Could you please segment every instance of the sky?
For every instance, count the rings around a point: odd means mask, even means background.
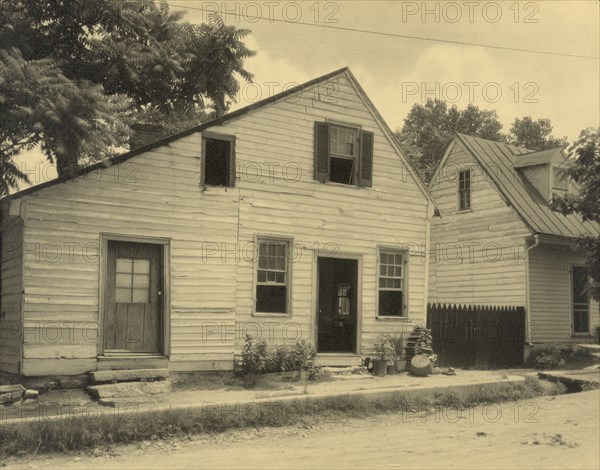
[[[484,109],[496,110],[506,133],[515,117],[549,118],[554,126],[554,136],[574,140],[583,128],[600,126],[600,7],[598,1],[466,1],[444,2],[400,1],[269,1],[231,2],[188,0],[168,0],[172,10],[186,9],[185,21],[203,23],[211,11],[219,11],[226,24],[253,31],[246,39],[247,46],[258,53],[246,61],[245,68],[255,75],[253,85],[242,84],[235,109],[342,67],[348,66],[392,129],[400,128],[405,117],[415,103],[423,103],[429,98],[439,98],[464,109],[470,102]],[[27,157],[28,165],[43,161],[43,157],[34,152]],[[52,169],[45,171],[45,177],[52,176]]]

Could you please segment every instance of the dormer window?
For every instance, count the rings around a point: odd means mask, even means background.
[[[564,193],[568,191],[568,178],[566,173],[564,169],[558,166],[552,166],[552,185],[551,185],[553,193]]]
[[[471,209],[471,170],[469,169],[459,171],[458,184],[458,211],[466,211]]]
[[[314,157],[315,171],[315,179],[322,183],[328,182],[348,185],[372,187],[372,179],[374,133],[362,130],[357,126],[325,122],[315,122],[315,153]]]

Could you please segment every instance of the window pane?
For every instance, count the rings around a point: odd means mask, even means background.
[[[117,288],[131,288],[132,284],[132,278],[131,274],[127,274],[117,273],[116,276],[116,280],[115,284]]]
[[[120,303],[130,303],[131,301],[131,289],[127,288],[119,288],[115,289],[115,302]]]
[[[258,273],[258,282],[266,282],[266,271],[263,271],[259,270]]]
[[[141,274],[134,274],[133,277],[133,287],[142,288],[149,288],[150,281],[150,277],[149,275]]]
[[[379,291],[379,315],[401,316],[403,313],[402,305],[403,299],[401,291]]]
[[[284,283],[285,281],[285,273],[281,272],[277,272],[279,273],[276,273],[276,282],[280,283]]]
[[[133,289],[132,292],[133,293],[132,298],[132,302],[135,303],[147,303],[148,301],[148,289],[142,288],[144,289]]]
[[[257,296],[256,311],[264,313],[287,313],[287,303],[286,298],[287,288],[284,286],[265,286],[259,285],[257,288]]]
[[[133,271],[134,273],[145,274],[149,274],[150,272],[150,260],[148,259],[138,259],[133,261]]]
[[[133,268],[133,260],[131,259],[121,258],[117,258],[116,263],[116,272],[119,273],[131,273]]]

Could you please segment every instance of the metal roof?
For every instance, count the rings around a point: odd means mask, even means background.
[[[565,162],[566,158],[561,147],[552,149],[537,151],[521,155],[517,158],[514,166],[518,168],[553,163],[560,164]]]
[[[577,238],[581,236],[600,236],[599,225],[591,221],[583,222],[579,216],[572,214],[565,216],[551,209],[548,202],[532,185],[515,165],[522,155],[533,153],[529,150],[494,141],[487,140],[457,133],[457,139],[478,162],[482,166],[488,177],[495,185],[508,204],[512,206],[524,222],[534,234],[541,234],[572,238]]]

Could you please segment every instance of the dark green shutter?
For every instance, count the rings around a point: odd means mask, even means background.
[[[315,179],[320,182],[325,183],[327,180],[329,172],[329,125],[324,122],[315,122],[315,129],[314,133],[315,137],[314,165]]]
[[[373,152],[374,144],[374,133],[366,131],[361,131],[360,144],[361,155],[360,158],[359,186],[372,187]]]

